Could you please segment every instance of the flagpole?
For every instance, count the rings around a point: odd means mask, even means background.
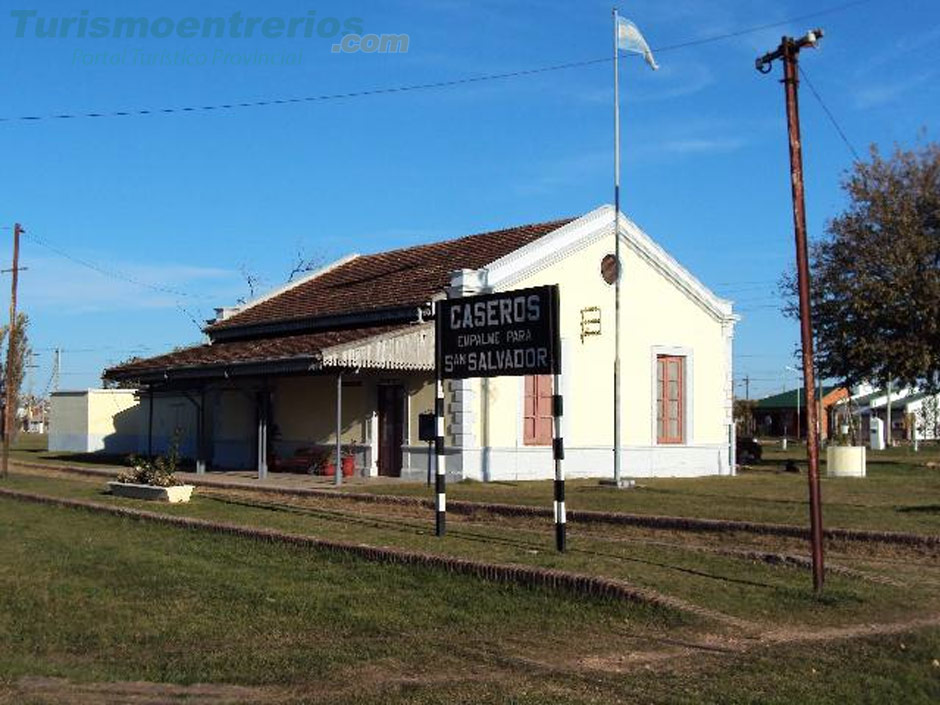
[[[616,271],[615,288],[615,347],[613,376],[614,394],[614,480],[616,488],[621,486],[621,397],[620,375],[621,309],[620,305],[622,268],[619,232],[620,192],[620,114],[619,91],[619,59],[618,12],[616,6],[613,10],[614,40],[614,153],[615,176],[614,199],[614,227]]]

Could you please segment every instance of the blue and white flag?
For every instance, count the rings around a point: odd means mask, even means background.
[[[643,36],[635,24],[623,17],[617,17],[617,43],[620,50],[638,54],[642,54],[646,61],[653,70],[658,70],[659,67],[655,61],[651,50]]]

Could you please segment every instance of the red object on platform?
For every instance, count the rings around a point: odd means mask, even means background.
[[[355,456],[347,456],[342,458],[342,472],[344,477],[353,477],[355,470]],[[335,475],[335,461],[330,461],[325,464],[322,472],[323,476],[331,477]]]

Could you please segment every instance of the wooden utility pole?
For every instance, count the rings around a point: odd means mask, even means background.
[[[817,592],[821,592],[824,584],[824,561],[823,554],[821,496],[819,477],[819,450],[812,328],[810,301],[810,278],[806,228],[802,155],[798,101],[798,54],[803,47],[815,47],[824,32],[817,28],[799,39],[784,36],[779,47],[756,60],[756,69],[762,73],[771,71],[773,61],[781,59],[784,66],[784,82],[788,126],[794,229],[795,235],[804,384],[806,397],[807,445],[812,558],[814,587]]]
[[[13,257],[11,270],[12,276],[10,310],[10,320],[7,338],[7,347],[6,366],[4,372],[4,401],[2,459],[0,463],[0,477],[5,478],[8,473],[10,442],[14,432],[15,418],[16,394],[11,383],[10,373],[15,351],[14,343],[16,332],[17,296],[19,265],[19,252],[20,236],[23,231],[20,223],[15,223],[14,228]]]

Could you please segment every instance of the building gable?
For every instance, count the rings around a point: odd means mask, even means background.
[[[493,262],[487,268],[483,278],[486,288],[492,290],[508,289],[538,272],[553,266],[606,237],[611,237],[613,230],[613,207],[605,205],[537,240],[512,252]],[[734,320],[731,302],[718,297],[681,265],[631,220],[620,214],[619,229],[622,246],[633,252],[691,300],[717,320],[722,321]]]

